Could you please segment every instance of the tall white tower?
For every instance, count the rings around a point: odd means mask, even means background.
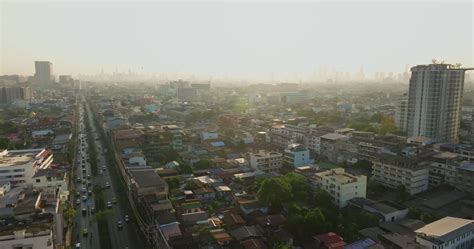
[[[430,64],[428,65],[418,65],[410,69],[412,73],[410,78],[408,106],[407,125],[408,136],[424,136],[432,138],[439,142],[457,142],[459,133],[460,125],[461,105],[463,93],[465,71],[470,69],[464,69],[457,66],[446,64]]]

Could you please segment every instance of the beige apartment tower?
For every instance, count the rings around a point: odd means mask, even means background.
[[[431,64],[427,65],[418,65],[411,68],[411,75],[409,88],[408,101],[407,130],[409,136],[423,136],[432,138],[439,142],[457,142],[460,128],[460,115],[464,84],[465,71],[469,69],[447,64]]]

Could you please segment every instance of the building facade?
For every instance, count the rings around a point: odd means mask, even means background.
[[[33,177],[36,171],[48,168],[53,161],[53,155],[44,149],[29,149],[25,150],[10,150],[12,151],[5,150],[2,152],[0,152],[0,181],[10,181],[12,186],[24,186],[26,185],[31,186]]]
[[[284,161],[286,165],[294,167],[300,167],[310,165],[314,163],[314,162],[315,161],[310,159],[310,151],[300,144],[291,144],[285,149],[284,154]]]
[[[383,185],[392,188],[397,188],[402,184],[407,192],[412,195],[428,190],[429,185],[429,170],[430,166],[429,155],[425,156],[417,156],[419,155],[409,156],[393,155],[383,153],[372,160],[372,169],[373,179]]]
[[[465,73],[466,69],[461,68],[446,64],[432,64],[428,65],[420,65],[416,66],[411,69],[412,73],[410,80],[408,99],[407,131],[409,137],[414,136],[424,136],[432,138],[439,142],[456,142],[458,138],[460,126],[461,101],[462,101]]]
[[[257,153],[249,153],[249,161],[250,167],[257,171],[260,171],[266,173],[277,172],[281,169],[283,161],[283,156],[281,153],[275,152],[261,151]]]
[[[469,249],[474,247],[474,220],[451,217],[446,217],[426,225],[423,227],[415,231],[416,235],[416,242],[431,249]]]
[[[54,82],[54,78],[53,74],[52,63],[48,61],[35,61],[35,76],[34,76],[37,83],[42,84],[49,84]]]
[[[327,192],[332,198],[335,205],[342,208],[348,205],[348,201],[354,198],[359,197],[366,197],[367,177],[364,175],[355,176],[345,172],[344,168],[336,168],[320,172],[315,174],[314,179],[316,183],[317,188],[321,189]]]

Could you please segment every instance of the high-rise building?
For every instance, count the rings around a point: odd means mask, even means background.
[[[418,65],[411,68],[412,74],[410,80],[408,100],[408,121],[407,126],[408,136],[423,136],[432,138],[439,142],[457,142],[460,126],[460,111],[463,92],[465,71],[469,69],[447,64],[430,64],[428,65]]]
[[[0,87],[0,104],[10,104],[17,100],[29,100],[33,98],[33,95],[31,87],[8,86],[7,86],[3,87]]]
[[[401,131],[406,132],[407,128],[407,124],[408,104],[408,96],[407,94],[403,94],[398,101],[396,109],[395,120],[395,124],[397,128]]]
[[[54,78],[52,66],[52,63],[48,61],[35,61],[35,79],[37,83],[42,84],[49,84],[54,82]]]

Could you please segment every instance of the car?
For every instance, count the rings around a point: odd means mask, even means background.
[[[93,205],[91,208],[91,213],[95,213],[95,207]]]
[[[80,197],[80,192],[78,191],[76,191],[76,197]]]
[[[81,192],[85,194],[87,191],[88,190],[84,187],[82,187]]]
[[[89,175],[87,175],[87,179],[89,179],[90,181],[91,177],[90,175]]]
[[[102,166],[102,170],[104,170],[105,172],[106,168],[105,166],[104,166]]]
[[[115,204],[117,203],[117,201],[116,197],[113,197],[112,199],[112,203]]]
[[[83,236],[86,237],[88,234],[88,229],[86,228],[84,228],[82,234],[83,232]]]
[[[123,229],[123,222],[122,221],[118,221],[117,223],[117,227],[120,229]]]
[[[80,249],[81,248],[81,244],[80,243],[76,243],[75,248],[76,249]]]
[[[108,182],[106,182],[105,185],[106,188],[110,188],[110,183]]]
[[[109,200],[107,203],[107,208],[112,208],[112,204]]]
[[[79,176],[77,179],[78,184],[79,183],[81,182],[81,178]]]
[[[80,199],[76,199],[76,205],[80,205],[81,201],[80,203]]]
[[[84,195],[85,196],[82,196],[83,203],[84,202],[86,202],[88,198],[86,198],[88,197]]]
[[[129,220],[129,216],[127,215],[125,215],[125,222],[127,222],[128,224]]]
[[[87,214],[87,210],[84,206],[82,209],[82,214],[85,215]]]
[[[92,195],[92,191],[90,189],[88,192],[89,197],[90,196]]]

